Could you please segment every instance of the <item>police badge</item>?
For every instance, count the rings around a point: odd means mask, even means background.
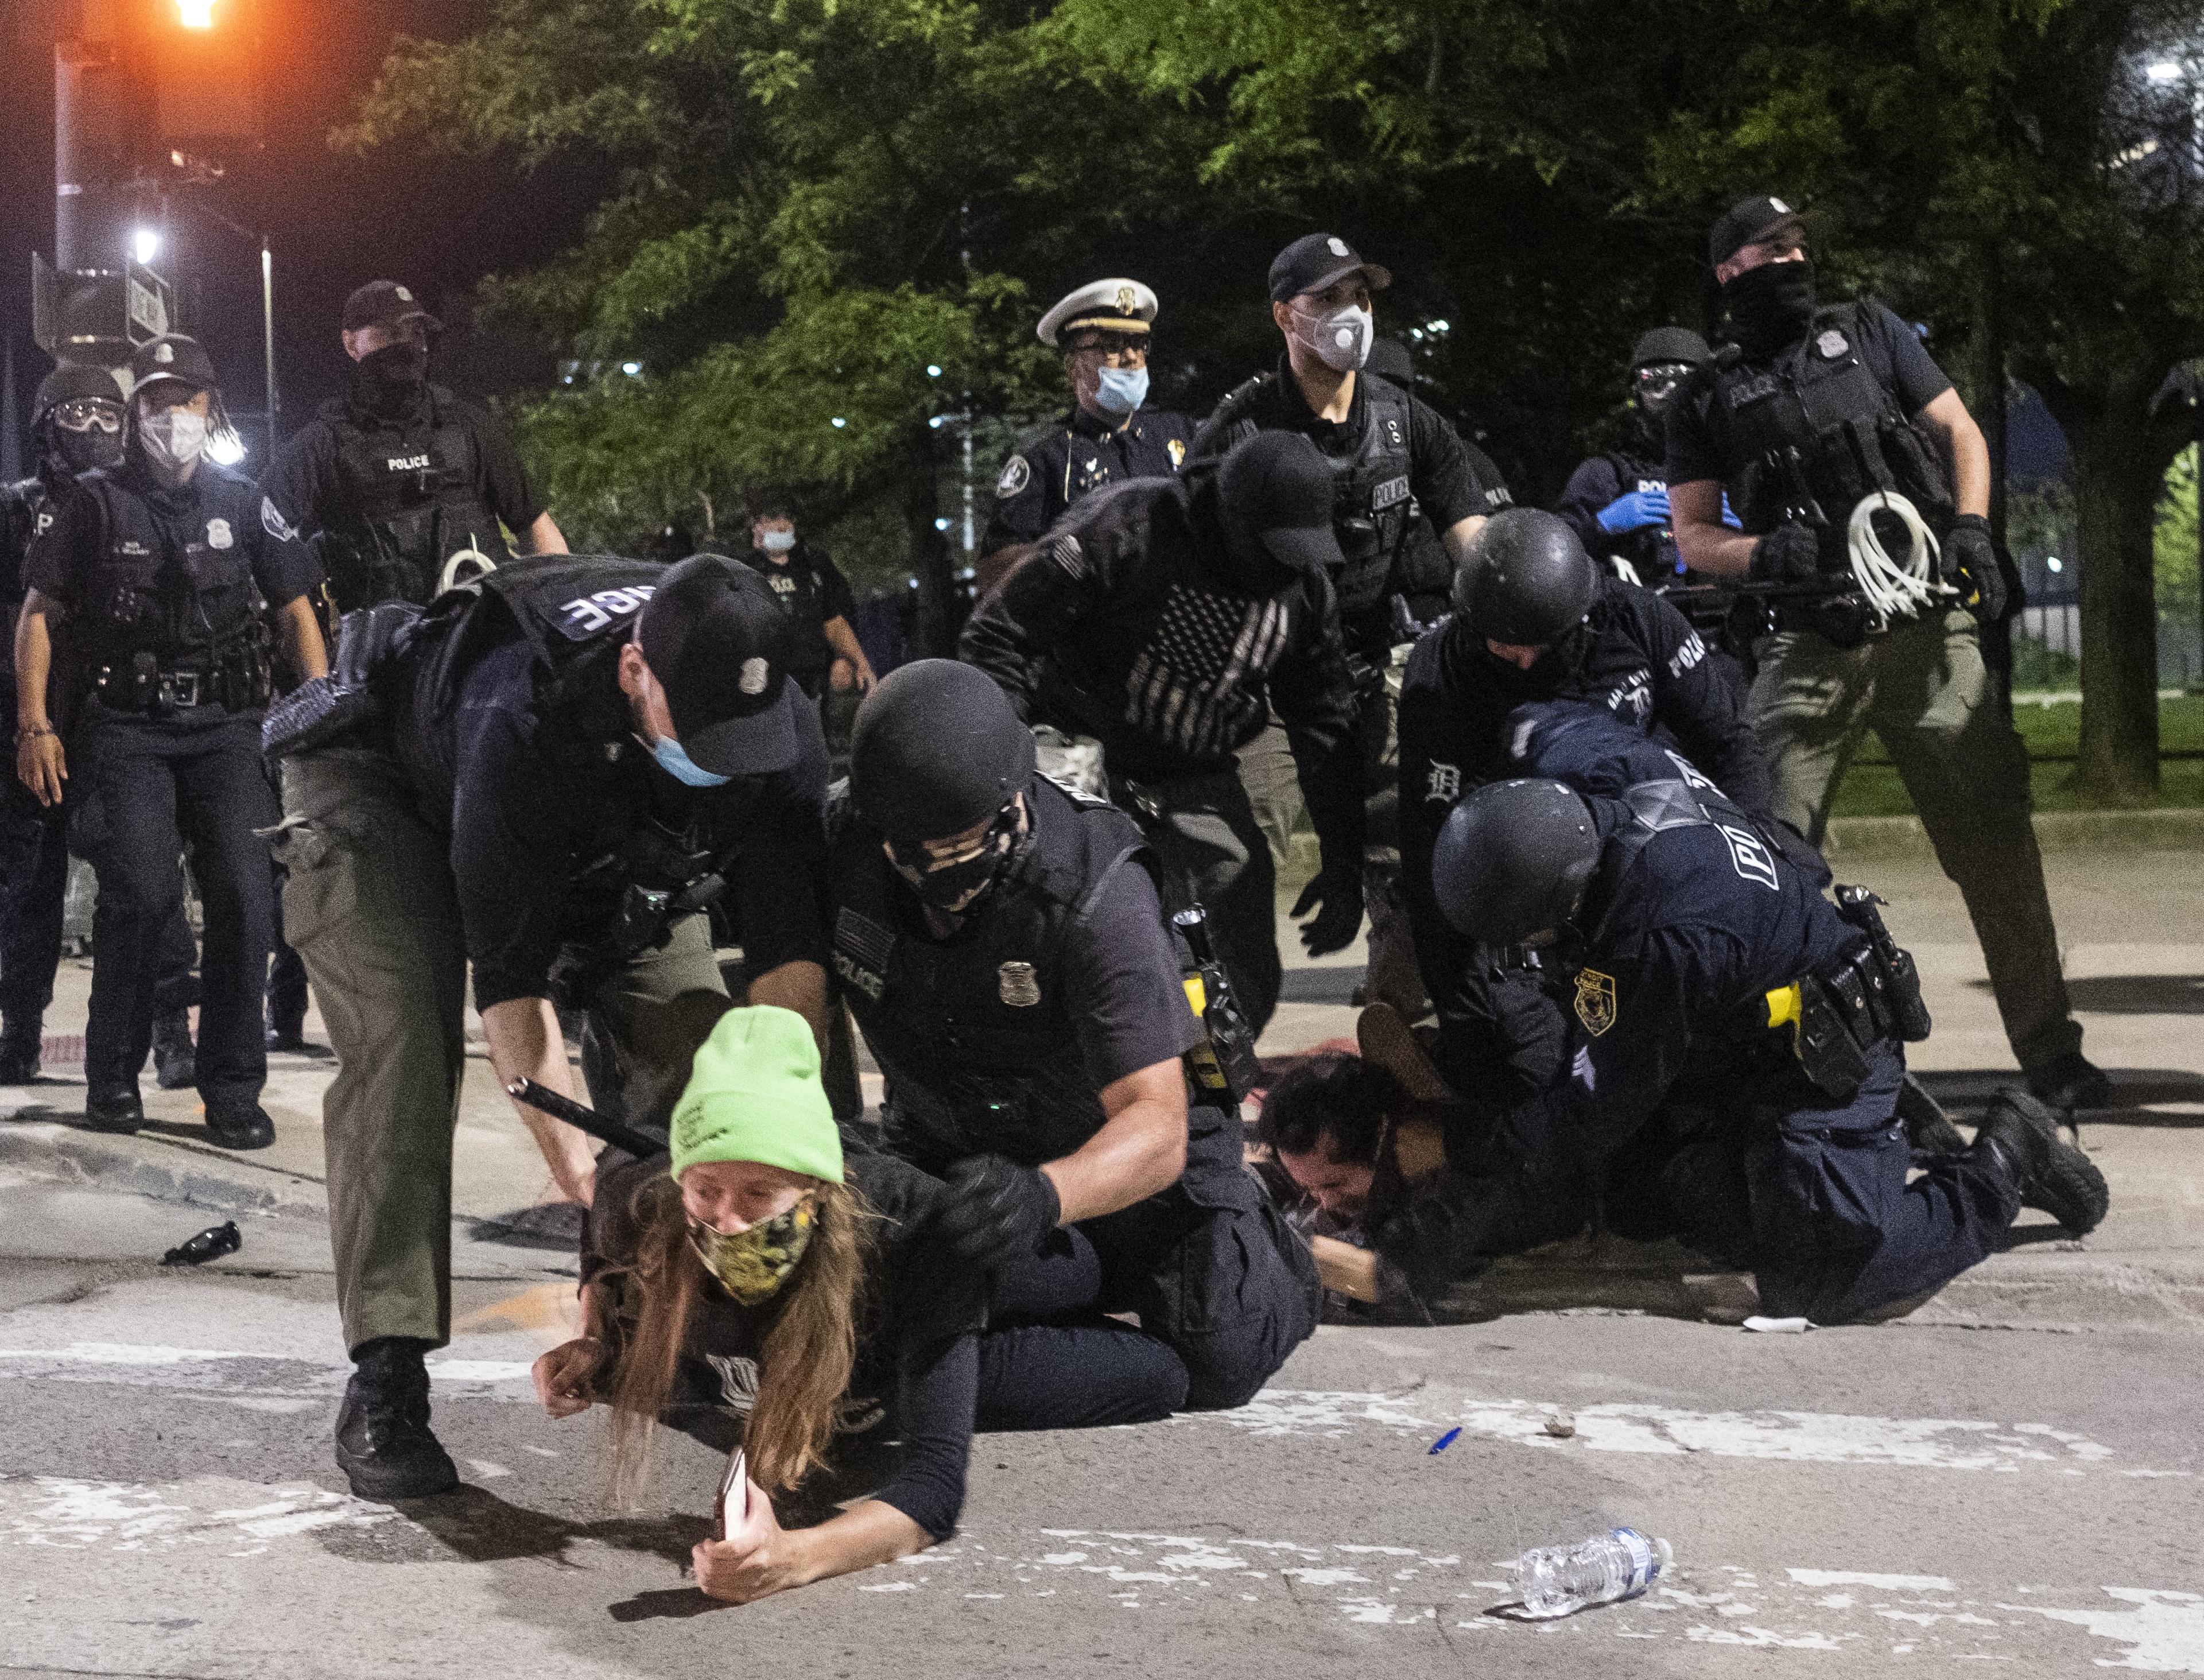
[[[998,994],[1004,1005],[1019,1008],[1036,1006],[1041,1002],[1041,995],[1034,966],[1026,961],[1009,961],[998,966]]]
[[[1824,359],[1834,360],[1846,354],[1850,346],[1845,335],[1838,329],[1831,328],[1820,333],[1816,340],[1816,349]]]
[[[1577,975],[1574,1011],[1587,1032],[1595,1037],[1603,1035],[1614,1025],[1617,1009],[1617,995],[1614,978],[1602,972],[1587,968]]]

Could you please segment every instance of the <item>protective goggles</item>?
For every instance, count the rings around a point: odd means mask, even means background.
[[[1691,364],[1680,363],[1650,364],[1637,369],[1634,373],[1634,390],[1639,401],[1656,406],[1669,399],[1692,372]]]
[[[124,417],[121,403],[98,398],[80,398],[66,400],[53,408],[52,417],[58,429],[73,433],[84,434],[96,430],[111,435],[121,432]]]

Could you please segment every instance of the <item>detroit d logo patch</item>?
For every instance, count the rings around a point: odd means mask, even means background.
[[[1603,1035],[1615,1024],[1618,998],[1614,978],[1597,970],[1585,969],[1577,975],[1574,1011],[1587,1032],[1595,1037]]]

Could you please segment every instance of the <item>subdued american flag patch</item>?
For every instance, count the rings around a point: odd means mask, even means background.
[[[1181,585],[1173,586],[1150,637],[1129,674],[1126,718],[1143,731],[1188,754],[1206,754],[1229,750],[1247,736],[1264,707],[1252,683],[1266,675],[1283,652],[1290,619],[1286,603],[1216,594]]]

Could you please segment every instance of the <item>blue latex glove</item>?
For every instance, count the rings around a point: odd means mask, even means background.
[[[1635,490],[1621,495],[1602,509],[1596,518],[1600,527],[1611,534],[1620,534],[1649,526],[1665,525],[1670,522],[1669,498],[1665,488],[1652,490]]]
[[[1725,491],[1721,498],[1721,518],[1723,524],[1735,529],[1741,529],[1741,521],[1733,510]]]

